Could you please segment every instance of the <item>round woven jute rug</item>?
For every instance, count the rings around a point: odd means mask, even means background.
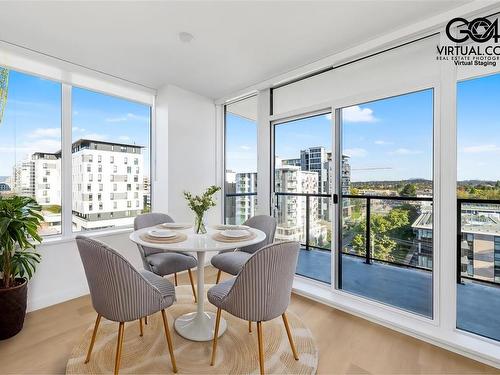
[[[252,333],[248,333],[248,323],[225,312],[221,314],[227,322],[227,331],[219,338],[215,366],[210,366],[212,342],[194,342],[183,338],[176,333],[173,324],[176,317],[196,310],[190,287],[184,285],[176,287],[177,301],[167,311],[168,322],[173,339],[174,351],[179,374],[259,374],[259,369],[256,325],[254,322]],[[316,374],[319,354],[310,331],[295,314],[289,311],[287,316],[299,356],[299,361],[294,360],[281,317],[263,323],[263,330],[265,357],[265,373],[270,374]],[[120,368],[120,374],[159,374],[172,373],[172,369],[160,312],[148,318],[148,325],[144,325],[144,336],[140,337],[139,321],[125,323],[125,331]],[[113,373],[118,330],[118,323],[102,319],[90,361],[87,365],[84,362],[92,334],[93,324],[89,327],[79,343],[74,348],[67,364],[66,374],[94,374]],[[214,306],[206,301],[205,310],[216,311]]]

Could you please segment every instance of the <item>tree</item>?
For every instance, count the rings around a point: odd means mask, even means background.
[[[410,184],[407,184],[401,189],[400,194],[402,196],[408,197],[412,197],[416,196],[416,185],[414,184],[408,183]]]
[[[409,227],[411,210],[407,207],[400,208],[394,208],[388,213],[384,215],[380,214],[372,214],[370,222],[370,238],[372,257],[376,259],[394,261],[397,248],[397,243],[393,238],[404,239],[409,239],[414,235]],[[353,238],[352,245],[357,254],[364,254],[366,249],[365,235],[366,225],[363,221],[355,229],[356,234]]]
[[[7,101],[8,86],[9,70],[5,68],[0,67],[0,125],[2,122],[5,108]]]

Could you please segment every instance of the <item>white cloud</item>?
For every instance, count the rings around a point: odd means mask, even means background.
[[[145,116],[140,116],[132,113],[128,113],[126,114],[118,117],[106,118],[106,122],[114,123],[119,122],[124,122],[132,120],[138,120],[147,121],[150,119],[149,118]]]
[[[243,145],[239,147],[241,148],[241,149],[246,151],[251,150],[251,147],[246,145]]]
[[[79,126],[74,126],[72,129],[73,132],[85,132],[86,130],[85,128],[77,127]]]
[[[94,140],[98,140],[105,141],[109,138],[108,135],[104,134],[94,133],[83,134],[82,138],[87,139]]]
[[[390,142],[382,140],[377,140],[373,142],[378,145],[391,145],[395,143],[391,142]]]
[[[349,149],[345,149],[343,150],[343,154],[344,154],[351,157],[365,157],[368,153],[365,149],[361,148],[353,148]]]
[[[362,108],[356,105],[356,106],[347,107],[342,110],[342,117],[345,122],[373,122],[377,121],[373,114],[373,110],[369,108]]]
[[[60,138],[61,134],[61,128],[38,128],[28,134],[29,138],[44,138],[42,137],[51,138]]]
[[[463,152],[468,153],[483,153],[496,152],[500,151],[500,147],[496,145],[492,144],[488,144],[486,145],[469,146],[463,148]]]
[[[123,135],[121,136],[120,136],[117,138],[121,141],[130,141],[131,138],[129,136]]]
[[[421,151],[416,150],[412,150],[405,148],[399,148],[394,151],[390,152],[390,154],[397,155],[411,155],[420,154],[423,152]]]

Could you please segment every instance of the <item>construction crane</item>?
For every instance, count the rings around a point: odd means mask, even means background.
[[[350,170],[355,171],[364,171],[381,170],[391,170],[394,168],[390,167],[368,167],[366,168],[353,168]]]
[[[8,82],[9,74],[9,70],[5,68],[0,67],[0,124],[2,123],[5,107],[7,102]]]

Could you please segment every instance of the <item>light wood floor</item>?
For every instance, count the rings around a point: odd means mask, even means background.
[[[372,323],[299,296],[294,295],[290,309],[303,318],[313,334],[320,352],[318,374],[499,374],[498,370]],[[94,322],[96,314],[93,310],[88,295],[28,314],[23,331],[13,338],[0,342],[0,374],[64,374],[67,359],[75,343],[80,339],[86,328]],[[210,266],[206,272],[206,282],[214,283],[216,272]],[[179,275],[179,284],[188,284],[187,274]]]

